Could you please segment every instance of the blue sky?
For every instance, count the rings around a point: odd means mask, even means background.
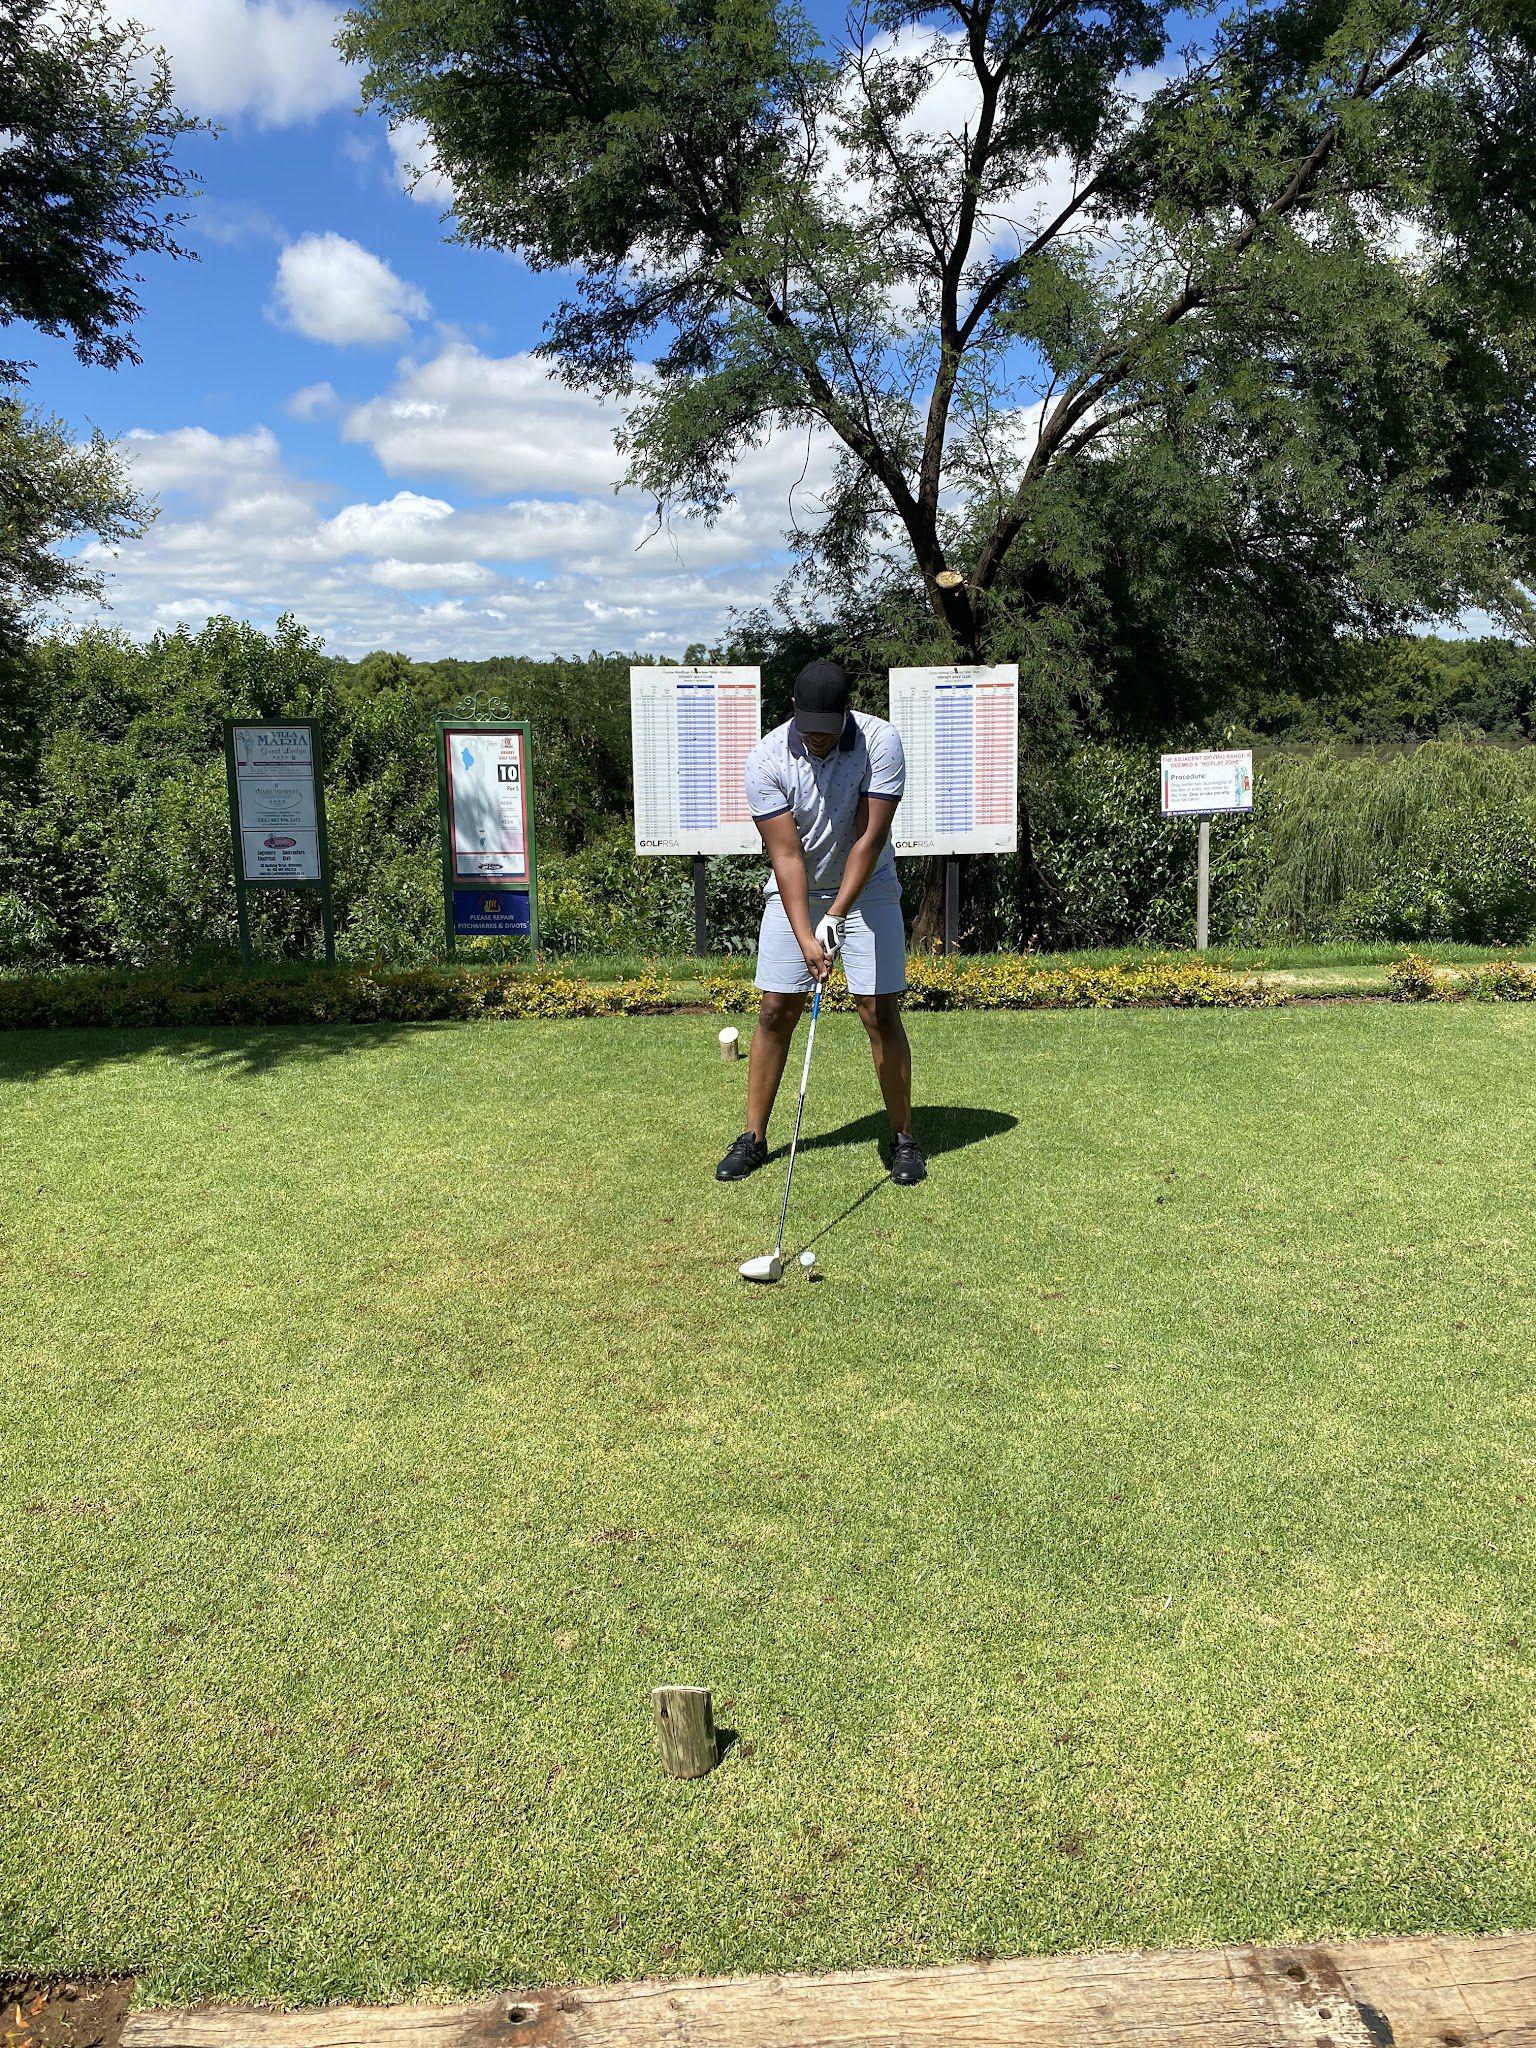
[[[97,563],[107,571],[107,620],[137,635],[226,611],[267,625],[289,609],[343,654],[390,646],[419,656],[624,648],[670,654],[719,632],[733,607],[763,601],[782,577],[789,496],[805,463],[804,441],[763,449],[742,467],[738,503],[713,530],[680,522],[650,540],[650,507],[621,493],[611,413],[559,386],[530,356],[561,287],[501,253],[470,250],[448,241],[440,187],[408,192],[400,160],[419,161],[419,144],[357,110],[357,84],[330,47],[340,10],[313,0],[122,0],[168,52],[183,104],[221,127],[185,146],[202,188],[187,235],[201,260],[146,269],[140,365],[110,372],[80,366],[63,344],[31,340],[33,398],[73,423],[124,441],[138,480],[161,507],[148,537]],[[73,619],[104,616],[82,603]]]
[[[138,637],[226,612],[268,627],[287,610],[343,655],[384,647],[424,656],[629,650],[671,656],[721,635],[734,611],[770,600],[788,564],[783,535],[793,521],[813,525],[831,450],[784,434],[747,456],[736,475],[737,500],[712,527],[677,519],[657,533],[653,506],[620,489],[612,411],[561,386],[532,354],[563,285],[503,254],[453,244],[440,179],[409,190],[402,165],[422,161],[423,138],[389,135],[378,115],[358,112],[358,85],[332,47],[341,10],[324,0],[111,0],[166,48],[183,105],[220,126],[185,148],[202,188],[187,235],[200,261],[150,264],[143,284],[142,365],[110,373],[80,366],[64,345],[34,339],[33,398],[80,428],[96,427],[119,442],[160,513],[147,535],[112,556],[86,548],[106,577],[106,609],[81,601],[70,619],[103,619]],[[924,106],[923,126],[955,134],[969,116],[971,87],[957,71]],[[1070,188],[1062,163],[1028,196],[1051,216]],[[812,15],[830,31],[842,22],[837,0],[817,0]]]

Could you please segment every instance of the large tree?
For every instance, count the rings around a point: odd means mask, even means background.
[[[18,322],[71,341],[82,360],[111,366],[138,359],[132,328],[139,315],[137,260],[148,254],[185,255],[176,237],[183,219],[176,208],[189,186],[174,153],[179,140],[198,125],[177,107],[165,58],[135,25],[114,21],[105,0],[0,0],[0,329]],[[4,365],[14,378],[26,366]]]
[[[148,254],[180,255],[178,202],[188,190],[174,147],[196,124],[177,108],[164,58],[136,28],[113,21],[105,0],[0,0],[0,331],[21,327],[69,340],[81,360],[110,367],[139,359],[133,329],[139,313],[137,262]],[[94,587],[96,578],[61,547],[91,533],[113,544],[141,528],[150,510],[135,494],[115,453],[100,436],[78,445],[61,422],[28,408],[20,394],[29,364],[0,360],[0,776],[14,763],[26,721],[18,654],[31,616],[60,594]]]
[[[872,0],[843,43],[825,43],[787,0],[356,0],[342,42],[391,120],[422,122],[454,187],[458,234],[579,280],[550,327],[546,352],[570,380],[624,395],[631,479],[682,511],[717,510],[742,449],[787,429],[834,436],[841,458],[824,519],[803,541],[808,575],[845,593],[894,579],[922,592],[935,642],[972,655],[1015,649],[1028,622],[1107,580],[1131,517],[1158,536],[1164,577],[1208,576],[1207,601],[1381,625],[1478,603],[1517,612],[1534,562],[1531,462],[1536,431],[1536,71],[1531,0],[1275,0],[1194,14],[1151,0]]]

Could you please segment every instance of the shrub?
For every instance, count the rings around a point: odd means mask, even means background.
[[[1410,953],[1388,967],[1387,980],[1391,999],[1401,1001],[1432,1001],[1449,999],[1451,986],[1430,961],[1415,953]]]
[[[1536,750],[1503,748],[1466,740],[1445,740],[1409,751],[1344,754],[1328,748],[1307,756],[1267,759],[1256,778],[1256,832],[1247,850],[1254,867],[1249,930],[1230,934],[1259,942],[1281,935],[1373,941],[1441,939],[1458,943],[1493,944],[1524,940],[1536,926]]]
[[[1477,1001],[1522,1002],[1536,1002],[1536,968],[1511,961],[1485,964],[1464,972],[1462,978],[1463,986],[1469,999]]]
[[[137,971],[112,970],[0,980],[0,1029],[94,1026],[137,1027],[462,1021],[474,1019],[565,1018],[656,1014],[674,1006],[675,998],[665,978],[653,970],[627,981],[592,983],[547,969],[341,966],[301,972],[228,972],[197,978],[163,967]]]
[[[691,861],[637,857],[628,812],[627,661],[413,664],[382,655],[349,669],[289,620],[271,634],[215,619],[197,633],[160,634],[143,646],[97,631],[39,646],[29,687],[41,707],[37,754],[0,786],[0,974],[99,963],[133,967],[235,952],[235,916],[220,730],[224,715],[312,715],[323,723],[338,947],[349,960],[429,966],[443,950],[433,712],[493,679],[534,723],[543,943],[548,954],[684,952],[693,938]],[[1263,945],[1280,938],[1508,944],[1536,931],[1536,750],[1445,738],[1411,749],[1261,750],[1253,815],[1216,821],[1212,836],[1212,938],[1219,944]],[[962,916],[968,947],[981,951],[1186,944],[1194,937],[1195,824],[1158,815],[1157,748],[1094,738],[1069,747],[1058,734],[1049,753],[1027,753],[1020,767],[1034,860],[998,855],[966,862]],[[762,859],[710,859],[706,869],[711,950],[750,954],[761,914]],[[255,890],[249,904],[260,955],[296,961],[313,950],[319,917],[312,896]],[[908,913],[915,910],[927,863],[901,863]],[[482,940],[471,957],[505,961],[506,943]]]
[[[1010,1010],[1150,1007],[1275,1007],[1287,999],[1256,977],[1204,963],[1120,963],[1102,966],[1041,967],[1027,957],[973,960],[954,956],[915,955],[908,962],[908,1007],[918,1010]],[[706,986],[712,1006],[722,1014],[739,1014],[756,1008],[757,994],[746,974],[723,972],[707,977]],[[839,967],[828,986],[827,1005],[838,1011],[854,1007]]]
[[[1419,954],[1408,954],[1387,971],[1392,998],[1402,1001],[1429,1001],[1536,1002],[1536,968],[1515,961],[1500,961],[1454,970],[1442,970]]]

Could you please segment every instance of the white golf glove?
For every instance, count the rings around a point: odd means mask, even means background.
[[[816,940],[830,957],[835,957],[843,946],[846,927],[846,917],[827,914],[822,918],[816,928],[815,935]]]

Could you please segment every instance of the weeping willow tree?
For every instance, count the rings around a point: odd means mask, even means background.
[[[1269,762],[1262,780],[1261,859],[1249,859],[1254,873],[1251,916],[1258,933],[1324,934],[1344,923],[1360,936],[1371,915],[1418,921],[1420,930],[1383,930],[1382,936],[1462,937],[1490,941],[1527,940],[1536,928],[1536,749],[1503,747],[1450,738],[1405,751],[1343,752],[1331,748]]]

